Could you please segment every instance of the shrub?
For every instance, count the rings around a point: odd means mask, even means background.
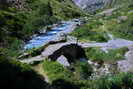
[[[21,63],[17,61],[9,59],[8,60],[4,59],[1,60],[0,58],[0,87],[2,87],[6,89],[11,89],[9,88],[14,89],[45,89],[43,88],[47,89],[48,84],[45,81],[44,83],[44,79],[41,77],[43,76],[41,76],[34,71],[33,71],[29,65]]]
[[[75,65],[74,63],[75,72],[75,76],[74,76],[76,80],[84,80],[88,79],[91,75],[93,71],[92,67],[86,62],[83,62],[77,61]]]
[[[76,8],[73,5],[73,4],[67,1],[66,4],[62,3],[57,0],[26,0],[25,3],[25,10],[19,10],[15,8],[11,7],[7,7],[6,9],[1,9],[0,12],[0,44],[1,42],[0,47],[2,44],[2,47],[10,49],[12,51],[16,51],[20,50],[22,42],[24,42],[30,39],[30,35],[31,36],[36,33],[38,33],[41,28],[47,25],[52,24],[58,22],[67,18],[67,19],[74,18],[73,14],[67,15],[64,14],[70,11],[72,11],[69,13],[73,13],[76,11],[72,9]],[[76,10],[77,15],[78,13],[81,14],[80,11],[81,10]],[[60,12],[57,14],[55,14],[55,12]],[[68,7],[69,5],[74,7]],[[60,11],[60,8],[64,9]],[[62,13],[62,16],[59,15]],[[14,56],[14,53],[13,55],[10,56]],[[57,6],[56,4],[57,2]],[[15,40],[17,41],[14,41]]]
[[[108,40],[109,39],[105,37],[105,32],[101,31],[94,30],[98,28],[97,27],[101,26],[103,24],[99,21],[92,21],[91,25],[90,23],[85,24],[80,27],[79,26],[76,30],[75,28],[75,31],[70,34],[76,37],[81,41],[85,41],[83,40],[89,41],[93,41],[104,42]]]
[[[43,65],[44,71],[48,77],[50,81],[51,82],[55,80],[60,79],[69,80],[72,75],[72,73],[64,67],[62,66],[64,65],[62,65],[57,62],[54,62],[50,61],[52,62],[48,61],[44,61]]]
[[[85,87],[80,88],[83,89],[132,89],[133,88],[132,84],[133,86],[133,74],[131,73],[119,73],[121,74],[117,74],[113,76],[105,76],[95,80],[90,80],[92,81],[89,80],[85,82],[82,82],[84,86]]]
[[[98,48],[88,48],[84,50],[86,50],[86,54],[88,58],[88,59],[92,59],[94,61],[101,61],[108,62],[112,62],[124,59],[124,55],[128,50],[128,48],[124,47],[125,48],[113,49],[109,49],[107,54],[106,52],[105,54],[104,50],[103,52],[102,49]]]

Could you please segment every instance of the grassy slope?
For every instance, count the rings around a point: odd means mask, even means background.
[[[133,13],[130,12],[133,8],[132,2],[131,5],[128,1],[128,4],[126,3],[120,8],[119,9],[114,11],[111,16],[104,16],[100,17],[94,16],[88,18],[90,18],[88,22],[84,25],[76,29],[72,34],[74,36],[78,37],[80,41],[102,41],[100,42],[106,41],[110,38],[107,37],[107,33],[111,33],[117,37],[120,38],[128,39],[129,40],[133,40],[133,22],[132,17],[133,19]],[[126,20],[122,21],[119,22],[119,18],[122,16],[126,16],[127,18]]]
[[[99,48],[87,48],[85,49],[86,53],[86,54],[89,60],[90,59],[91,61],[102,62],[113,63],[117,61],[122,60],[126,57],[124,57],[125,54],[128,50],[129,49],[125,47],[123,48],[115,49],[111,49],[107,52],[109,53],[106,53]]]
[[[4,9],[0,9],[0,21],[1,19],[0,26],[0,45],[1,49],[4,48],[8,48],[5,50],[9,51],[9,55],[10,53],[13,57],[14,56],[18,53],[18,51],[21,47],[21,46],[25,40],[29,39],[29,37],[35,33],[36,33],[43,27],[47,25],[55,23],[61,20],[67,20],[73,18],[75,18],[81,16],[81,12],[72,2],[68,0],[64,2],[65,1],[59,0],[27,0],[26,2],[27,6],[27,10],[18,10],[14,8],[8,7]]]
[[[117,38],[121,38],[129,40],[133,40],[133,13],[131,12],[133,8],[133,7],[132,3],[127,2],[122,4],[124,5],[120,8],[116,10],[111,14],[113,15],[107,16],[105,15],[101,16],[95,15],[97,16],[88,17],[89,19],[87,23],[81,26],[74,31],[71,35],[76,36],[79,40],[80,41],[86,42],[91,41],[101,42],[105,42],[111,38],[108,37],[108,33],[109,33],[113,35]],[[125,58],[124,57],[125,52],[127,52],[126,48],[124,48],[113,50],[109,50],[109,53],[106,53],[100,50],[100,48],[89,48],[87,49],[86,50],[86,54],[88,57],[88,59],[91,59],[95,61],[113,62],[114,62]],[[123,15],[126,19],[125,20],[119,19],[123,17]],[[117,5],[119,2],[116,3],[116,4]]]
[[[37,74],[34,70],[33,71],[29,65],[20,63],[21,62],[7,60],[5,59],[1,59],[0,57],[0,87],[7,89],[42,89],[46,88],[44,89],[50,89],[46,87],[49,85],[45,82],[43,80],[39,74]],[[8,83],[8,87],[7,85]]]
[[[63,89],[67,89],[69,86],[69,89],[128,89],[133,88],[132,83],[133,85],[133,77],[132,73],[121,73],[112,75],[112,74],[110,75],[102,76],[98,78],[93,79],[89,79],[88,69],[89,69],[91,68],[84,63],[85,62],[80,62],[80,64],[75,64],[75,71],[73,70],[74,72],[71,71],[59,64],[60,63],[54,62],[44,61],[43,66],[44,71],[47,75],[50,80],[51,84],[57,83],[55,84],[57,84],[56,89],[58,85],[59,89]],[[67,85],[62,81],[69,81],[70,84],[74,84],[70,87],[68,83]]]
[[[11,88],[14,89],[56,89],[56,88],[52,88],[53,87],[46,83],[41,76],[31,69],[29,65],[26,65],[16,61],[10,59],[14,59],[11,57],[17,56],[19,53],[20,48],[23,43],[24,40],[28,38],[32,35],[42,27],[50,24],[55,23],[61,20],[67,20],[81,15],[81,12],[77,9],[75,10],[76,7],[69,1],[62,3],[64,2],[59,2],[59,0],[27,0],[27,4],[30,6],[26,7],[30,10],[26,11],[21,11],[14,8],[9,7],[2,9],[0,7],[0,87],[3,87],[7,89]],[[55,87],[58,85],[54,85],[54,87]],[[49,87],[49,86],[52,87],[50,88]],[[8,87],[7,85],[8,83]]]
[[[4,88],[8,89],[9,87],[15,89],[43,89],[46,85],[50,85],[41,80],[43,79],[41,78],[40,80],[40,76],[30,69],[29,66],[16,62],[11,61],[13,62],[7,63],[9,62],[4,60],[4,62],[3,63],[3,59],[6,59],[7,55],[9,52],[9,51],[10,50],[1,48],[0,51],[0,62],[1,69],[0,76],[0,83],[1,83],[0,87],[3,87],[4,85]],[[50,89],[78,89],[72,82],[82,89],[130,89],[128,88],[132,89],[133,82],[133,78],[132,74],[128,73],[124,74],[119,74],[114,76],[102,78],[94,80],[84,80],[72,81],[71,79],[71,83],[62,81],[60,81],[61,79],[58,81],[58,78],[62,77],[62,76],[66,78],[69,77],[69,74],[62,66],[55,63],[55,67],[51,70],[52,63],[49,66],[49,61],[44,67],[47,65],[47,72],[50,72],[53,79],[54,78],[55,79],[54,75],[55,76],[57,77],[57,79],[57,80],[53,81],[52,86],[53,84],[54,88],[47,88]],[[13,32],[17,32],[21,37],[22,35],[25,37],[25,32],[27,35],[31,35],[34,34],[29,31],[32,31],[33,33],[33,26],[34,26],[33,22],[35,22],[44,18],[43,16],[44,14],[38,14],[38,12],[36,14],[36,10],[33,9],[32,15],[30,13],[26,12],[26,13],[20,12],[18,13],[15,9],[15,13],[14,15],[14,10],[8,11],[0,11],[0,20],[2,17],[2,23],[0,23],[1,28],[0,29],[0,41],[5,44],[10,46],[5,46],[9,48],[14,48],[18,46],[15,46],[21,44],[19,43],[17,45],[15,40],[22,42],[20,41],[23,39],[25,38],[21,38],[10,34]],[[92,22],[92,24],[90,28],[93,28],[92,32],[93,31],[100,32],[102,28],[101,28],[97,30],[97,28],[101,27],[103,25],[96,22],[95,17],[94,20],[94,26]],[[63,19],[59,17],[61,16],[55,14],[54,17],[52,16],[53,18]],[[64,16],[64,14],[66,13],[61,13],[63,14],[60,14],[65,20],[67,16],[68,15]],[[100,37],[91,37],[95,39],[92,40],[99,39],[97,40],[104,41],[98,38]],[[59,74],[58,76],[55,75],[58,73],[58,71],[65,74]],[[41,25],[36,23],[34,24],[37,24],[34,29],[39,26]],[[57,11],[55,10],[51,12],[58,12],[57,14],[59,13],[58,8]],[[11,47],[12,41],[14,41],[14,43],[13,47]],[[56,3],[60,4],[56,1],[55,1],[51,3]],[[89,36],[87,35],[84,36],[83,39]],[[25,26],[25,29],[22,29],[21,27]],[[45,16],[46,19],[47,15],[45,12]],[[35,2],[34,4],[38,6],[37,2],[36,4]],[[45,0],[44,4],[46,4],[46,0]],[[41,10],[39,9],[37,9],[37,11]],[[10,84],[8,84],[9,80],[10,82]],[[110,21],[110,18],[107,20]],[[20,48],[16,48],[15,50],[18,49]],[[11,51],[10,51],[11,54],[13,52]],[[58,4],[54,4],[52,5],[56,5]],[[35,8],[34,6],[31,8]],[[63,70],[64,72],[60,71]],[[108,19],[106,18],[105,18],[106,20]],[[17,28],[15,27],[16,25],[17,27]],[[1,55],[5,55],[3,56],[1,56]],[[7,42],[2,42],[5,41]],[[30,19],[29,17],[30,15]],[[24,34],[23,32],[24,30]]]

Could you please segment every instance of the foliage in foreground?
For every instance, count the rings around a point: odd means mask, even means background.
[[[47,89],[47,85],[49,85],[45,82],[44,82],[42,77],[34,71],[33,71],[29,65],[23,64],[19,62],[14,60],[10,60],[3,57],[3,59],[1,56],[0,61],[0,86],[1,88],[10,89],[42,89],[46,88]]]
[[[34,71],[31,69],[29,65],[23,64],[19,62],[15,61],[9,61],[4,59],[0,59],[0,87],[2,87],[8,89],[12,88],[13,89],[132,89],[133,87],[133,74],[131,73],[122,73],[114,75],[108,76],[104,76],[97,79],[92,80],[86,79],[82,80],[82,79],[77,80],[73,80],[72,77],[76,77],[74,76],[72,76],[70,72],[66,72],[61,65],[57,63],[53,63],[47,62],[50,64],[50,68],[48,68],[45,68],[49,70],[48,72],[47,70],[47,74],[49,72],[50,75],[54,75],[55,76],[51,76],[56,80],[53,80],[51,84],[44,82],[44,81],[43,77],[39,75]],[[71,77],[69,80],[68,74],[69,75],[71,75]],[[54,64],[52,67],[51,63],[52,64]],[[87,71],[83,71],[83,73],[85,72]],[[66,75],[61,75],[64,74]],[[47,66],[48,67],[48,64],[47,65]],[[50,74],[51,73],[53,74]],[[55,77],[57,78],[54,78]]]
[[[49,79],[54,79],[51,82],[52,85],[57,88],[57,87],[57,85],[59,89],[66,89],[68,88],[73,89],[77,89],[75,88],[80,89],[131,89],[133,88],[132,84],[133,86],[133,74],[131,73],[121,73],[109,75],[99,77],[99,78],[94,79],[84,78],[86,77],[85,73],[86,75],[86,68],[88,67],[81,69],[81,65],[83,65],[85,65],[81,63],[80,67],[79,64],[75,65],[77,69],[76,68],[74,73],[75,73],[74,77],[70,72],[64,72],[64,68],[66,70],[68,70],[56,62],[51,62],[53,63],[46,61],[44,63],[43,69],[44,68],[45,73],[48,75]],[[69,74],[72,77],[68,77]],[[63,76],[66,75],[65,77]],[[63,82],[66,81],[68,82]],[[56,86],[54,86],[55,84]],[[66,85],[67,84],[69,85]]]
[[[132,87],[133,83],[133,73],[119,73],[121,74],[117,74],[112,76],[104,76],[98,79],[93,80],[81,81],[78,83],[81,84],[82,88],[81,86],[81,89],[133,89],[133,85]]]
[[[57,62],[45,61],[44,60],[43,67],[44,71],[48,77],[51,83],[52,82],[55,80],[62,79],[69,81],[73,81],[84,80],[88,78],[89,78],[89,77],[91,74],[93,70],[92,68],[88,63],[84,62],[77,61],[76,63],[71,65],[72,66],[67,67],[67,68]]]
[[[64,66],[58,63],[58,62],[44,61],[43,65],[44,71],[48,77],[51,82],[58,79],[65,79],[66,80],[70,79],[70,78],[72,75],[72,73],[64,67],[62,67]]]

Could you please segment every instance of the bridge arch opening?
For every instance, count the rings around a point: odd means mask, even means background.
[[[85,56],[85,52],[83,48],[77,44],[69,44],[67,45],[66,45],[57,50],[51,55],[47,58],[49,58],[53,61],[56,61],[58,58],[59,57],[62,55],[66,57],[68,62],[71,64],[72,63],[76,62],[76,60],[80,60],[82,58],[87,59],[86,54]]]

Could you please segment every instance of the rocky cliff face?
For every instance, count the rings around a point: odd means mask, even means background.
[[[5,6],[3,7],[7,6],[11,6],[19,9],[23,9],[25,5],[24,1],[25,3],[25,0],[0,0],[0,5]]]
[[[116,0],[73,0],[74,3],[81,8],[88,11],[94,11],[98,9],[103,8],[106,6],[110,6],[111,4],[115,3]]]

